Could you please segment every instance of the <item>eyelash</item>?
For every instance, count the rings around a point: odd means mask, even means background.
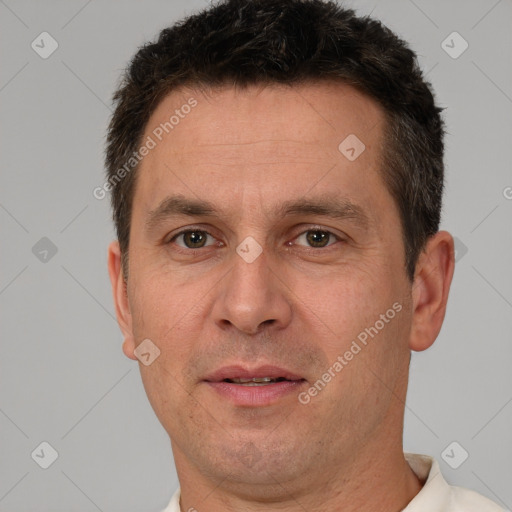
[[[174,235],[169,240],[165,242],[165,245],[169,245],[173,242],[180,236],[186,234],[186,233],[197,232],[203,233],[210,237],[215,238],[213,235],[204,229],[200,228],[189,228],[182,230]],[[345,240],[334,233],[326,229],[320,227],[316,227],[307,229],[299,233],[295,236],[293,240],[294,240],[305,234],[309,232],[321,232],[330,235],[336,239],[336,241],[343,241]],[[196,249],[177,246],[179,251],[191,253],[205,249],[215,244],[204,246]],[[335,244],[329,244],[324,247],[317,247],[307,246],[311,250],[316,250],[325,249]]]

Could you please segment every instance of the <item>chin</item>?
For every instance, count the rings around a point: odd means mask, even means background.
[[[257,435],[250,440],[246,440],[235,443],[232,438],[228,446],[216,446],[217,455],[210,451],[209,465],[217,478],[222,477],[233,484],[244,484],[275,485],[277,481],[282,482],[294,478],[304,470],[304,453],[287,438],[288,443],[285,444],[284,439],[268,442],[261,436]]]

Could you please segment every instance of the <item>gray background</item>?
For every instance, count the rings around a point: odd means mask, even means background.
[[[0,1],[0,54],[1,163],[0,220],[2,233],[0,289],[1,339],[0,376],[0,511],[157,511],[166,505],[177,484],[169,441],[146,399],[137,365],[121,353],[122,338],[115,319],[106,265],[106,248],[113,235],[108,200],[95,200],[91,191],[104,183],[102,154],[111,98],[121,71],[138,46],[176,19],[208,4],[206,0],[168,1]],[[512,351],[512,250],[510,224],[512,205],[511,147],[512,143],[511,39],[512,1],[361,0],[346,3],[363,14],[371,12],[412,44],[445,112],[448,131],[446,142],[447,183],[442,227],[457,237],[458,260],[445,323],[436,344],[426,352],[413,354],[410,385],[405,417],[405,450],[435,455],[449,483],[472,488],[512,509],[511,467],[512,381],[510,366]],[[30,455],[43,440],[51,444],[60,456],[48,469],[41,469]],[[452,469],[440,456],[446,447],[456,440],[470,455],[458,469]],[[45,30],[58,42],[58,50],[43,60],[30,45]],[[440,45],[455,30],[470,44],[467,50],[455,60]],[[461,48],[461,39],[448,40],[454,51]],[[451,460],[460,459],[462,451],[456,446]],[[54,256],[46,240],[46,236],[58,250]]]

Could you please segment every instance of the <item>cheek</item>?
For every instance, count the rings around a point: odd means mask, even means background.
[[[341,349],[348,344],[367,328],[373,326],[380,316],[390,309],[396,300],[397,293],[393,293],[389,284],[383,279],[373,278],[370,274],[360,273],[342,273],[332,276],[327,285],[320,288],[312,286],[310,282],[303,293],[305,308],[321,320],[330,336],[326,337],[326,350]]]
[[[196,330],[200,330],[200,322],[193,319],[197,312],[197,303],[186,296],[190,291],[186,286],[180,287],[170,285],[171,278],[164,279],[165,275],[145,273],[143,278],[133,281],[133,291],[131,303],[133,308],[133,331],[137,344],[148,337],[158,348],[161,353],[150,366],[139,365],[143,384],[152,408],[163,425],[173,426],[173,431],[179,427],[176,423],[180,416],[179,411],[185,408],[191,409],[190,396],[186,391],[190,384],[185,373],[192,353],[197,349],[195,345],[200,336]]]
[[[396,380],[402,373],[408,361],[408,348],[407,344],[411,321],[409,308],[401,281],[392,278],[392,274],[382,273],[378,276],[368,273],[340,276],[332,279],[330,286],[321,291],[312,292],[310,287],[307,297],[307,304],[314,312],[316,317],[321,318],[325,335],[321,336],[322,347],[332,366],[342,358],[336,380],[337,384],[332,388],[333,394],[338,396],[346,394],[353,395],[353,399],[364,401],[370,396],[369,390],[374,390],[373,396],[385,398],[381,391],[395,388]]]
[[[200,323],[196,319],[201,304],[189,296],[193,291],[189,286],[176,284],[176,280],[165,274],[156,273],[146,273],[139,278],[134,280],[131,301],[133,317],[133,327],[136,343],[148,338],[158,347],[161,353],[157,360],[174,374],[181,367],[180,362],[184,360],[192,348],[192,341],[198,338],[197,332],[200,328]]]

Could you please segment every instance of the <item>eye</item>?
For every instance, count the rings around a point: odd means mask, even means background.
[[[295,240],[302,240],[314,248],[322,248],[328,246],[333,244],[328,242],[333,239],[333,243],[341,239],[329,231],[321,229],[310,229],[300,234]]]
[[[207,232],[203,230],[193,229],[185,230],[178,233],[171,238],[167,243],[173,242],[177,240],[181,240],[183,242],[181,244],[177,242],[177,246],[187,249],[199,249],[213,244],[211,243],[207,245],[206,242],[209,236],[213,240],[215,239]]]
[[[165,244],[175,243],[179,247],[186,250],[191,250],[204,248],[215,244],[215,239],[211,234],[204,230],[200,229],[187,229],[181,231],[170,238]],[[342,241],[340,237],[329,231],[324,229],[317,228],[307,230],[298,235],[294,240],[299,241],[299,245],[304,245],[313,248],[323,248],[332,245],[337,241]],[[289,241],[287,245],[293,245]],[[207,242],[210,238],[210,243]]]

